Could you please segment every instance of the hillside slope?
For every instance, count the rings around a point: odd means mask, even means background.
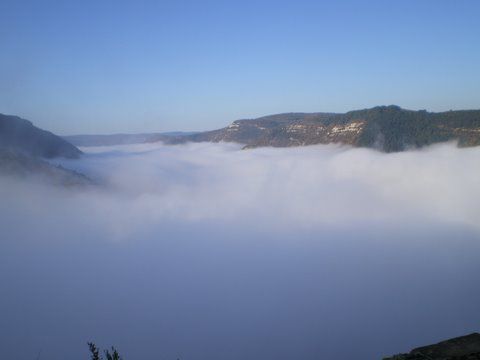
[[[46,158],[62,157],[69,158],[78,158],[82,152],[73,145],[50,132],[35,127],[30,121],[14,116],[0,114],[0,149],[8,150],[18,152],[30,156]]]
[[[480,334],[475,333],[443,341],[436,344],[420,347],[412,350],[407,354],[401,354],[386,358],[383,360],[480,360]]]
[[[82,174],[59,166],[55,166],[39,158],[26,155],[16,152],[8,150],[0,149],[0,177],[10,177],[16,180],[21,179],[34,179],[47,184],[66,186],[68,187],[75,186],[95,185],[89,178]]]
[[[266,146],[281,147],[300,146],[318,144],[340,143],[358,147],[375,148],[382,151],[391,152],[401,151],[411,148],[416,148],[440,142],[457,140],[460,146],[473,146],[480,145],[480,110],[452,111],[438,113],[406,110],[392,105],[348,112],[343,114],[325,113],[294,113],[273,115],[251,120],[237,120],[227,127],[217,130],[209,131],[171,140],[170,143],[178,143],[187,141],[236,142],[244,144],[246,148]]]

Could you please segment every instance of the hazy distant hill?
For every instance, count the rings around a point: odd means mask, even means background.
[[[402,151],[409,148],[415,148],[440,142],[458,140],[460,146],[473,146],[480,145],[480,110],[451,111],[438,113],[406,110],[392,105],[348,112],[343,114],[327,113],[292,113],[273,115],[250,120],[237,120],[227,127],[217,130],[199,133],[176,139],[170,142],[200,141],[225,142],[237,142],[245,144],[247,148],[266,146],[281,147],[300,146],[316,144],[342,143],[358,147],[367,147],[389,152]]]
[[[167,132],[165,133],[156,133],[134,134],[122,134],[100,135],[76,135],[64,136],[63,138],[74,145],[86,147],[91,146],[104,146],[121,145],[143,143],[162,141],[168,142],[176,138],[196,134],[193,132]]]
[[[42,159],[43,158],[65,157],[66,158],[78,158],[81,153],[81,151],[71,144],[59,137],[47,131],[35,127],[31,122],[15,116],[4,115],[0,114],[0,175],[20,179],[24,178],[35,179],[48,183],[56,185],[70,186],[87,185],[92,184],[91,180],[79,173],[55,166]]]
[[[0,149],[10,150],[32,156],[47,158],[59,157],[72,158],[77,158],[82,152],[71,144],[50,132],[37,128],[29,121],[16,116],[13,116],[0,114]]]
[[[74,171],[69,170],[59,166],[55,166],[39,158],[30,156],[9,150],[0,149],[0,175],[3,176],[15,177],[17,179],[35,179],[49,184],[67,186],[78,186],[93,185],[92,181],[84,175]]]

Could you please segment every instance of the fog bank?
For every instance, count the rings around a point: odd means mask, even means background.
[[[266,148],[242,151],[240,145],[203,143],[172,146],[158,144],[87,148],[83,159],[58,161],[62,166],[85,173],[100,185],[92,189],[63,189],[0,177],[0,227],[2,231],[0,246],[0,308],[3,314],[0,326],[0,358],[32,359],[42,350],[42,358],[63,359],[67,352],[72,359],[87,358],[85,342],[94,340],[105,346],[116,345],[127,360],[153,357],[161,359],[330,359],[372,359],[468,332],[479,331],[480,265],[477,254],[480,249],[480,148],[459,149],[453,144],[443,144],[425,149],[392,154],[330,145],[281,149]]]

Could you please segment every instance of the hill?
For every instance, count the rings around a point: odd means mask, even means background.
[[[69,186],[76,186],[93,185],[92,181],[82,174],[66,169],[62,167],[53,165],[44,160],[57,157],[72,158],[77,158],[83,153],[71,144],[50,132],[37,128],[29,121],[15,116],[11,116],[0,114],[0,176],[18,179],[34,178],[42,182],[56,185]]]
[[[168,132],[166,133],[155,133],[133,134],[119,134],[97,135],[75,135],[63,136],[63,139],[76,146],[88,147],[91,146],[103,146],[122,145],[144,143],[162,141],[167,142],[178,137],[193,135],[195,132]]]
[[[455,338],[443,341],[436,344],[421,347],[414,349],[407,354],[401,354],[386,358],[383,360],[480,360],[480,334],[476,333],[473,333],[468,335]]]
[[[199,133],[175,139],[170,139],[170,143],[179,143],[187,141],[236,142],[245,144],[245,148],[251,148],[264,146],[283,147],[338,143],[346,144],[356,147],[366,147],[388,152],[402,151],[411,148],[416,148],[440,142],[457,140],[460,146],[475,146],[480,145],[480,110],[451,111],[438,113],[428,112],[424,110],[418,111],[406,110],[397,106],[391,105],[347,112],[342,114],[336,113],[292,113],[273,115],[250,120],[238,120],[226,127],[221,129]]]
[[[66,186],[85,186],[94,184],[89,178],[84,175],[74,171],[66,169],[60,166],[55,166],[39,158],[25,155],[20,153],[8,150],[0,149],[0,176],[4,177],[8,177],[16,179],[35,179],[47,184]]]
[[[37,128],[29,121],[16,116],[0,114],[0,149],[13,151],[27,155],[36,157],[47,158],[61,157],[70,158],[78,158],[82,152],[73,145],[53,133]]]

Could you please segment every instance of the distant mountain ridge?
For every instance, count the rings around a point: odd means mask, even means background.
[[[457,140],[460,146],[475,146],[480,145],[480,110],[465,110],[434,113],[423,110],[417,111],[403,109],[394,105],[389,106],[380,106],[369,109],[351,111],[346,113],[292,113],[272,115],[250,120],[238,120],[226,127],[221,129],[199,133],[175,139],[169,139],[169,143],[180,143],[188,141],[197,142],[205,141],[216,142],[236,142],[245,144],[245,148],[252,148],[265,146],[282,147],[301,146],[319,144],[341,143],[357,147],[373,148],[387,152],[402,151],[411,148],[416,148],[440,142]]]
[[[93,135],[74,135],[61,138],[53,134],[35,127],[29,121],[13,116],[0,115],[0,149],[20,150],[28,154],[48,158],[59,156],[75,158],[81,154],[80,150],[70,143],[80,146],[103,146],[127,144],[162,142],[166,144],[180,144],[188,142],[235,142],[243,144],[245,149],[268,146],[273,147],[287,147],[337,143],[358,147],[372,148],[386,152],[396,152],[448,141],[456,141],[463,147],[480,145],[480,110],[463,110],[434,113],[423,110],[416,111],[403,109],[394,105],[352,111],[345,113],[290,113],[271,115],[253,119],[236,120],[226,127],[216,130],[193,133],[176,132],[168,133]]]
[[[122,145],[144,143],[163,141],[168,142],[173,138],[187,136],[195,134],[195,132],[166,132],[164,133],[154,133],[132,134],[118,134],[96,135],[73,135],[63,136],[63,139],[71,143],[76,146],[84,147],[95,146],[103,146]]]
[[[53,133],[37,128],[29,121],[16,116],[0,114],[0,149],[18,152],[30,156],[46,158],[62,157],[69,158],[78,158],[82,153],[78,148]]]

